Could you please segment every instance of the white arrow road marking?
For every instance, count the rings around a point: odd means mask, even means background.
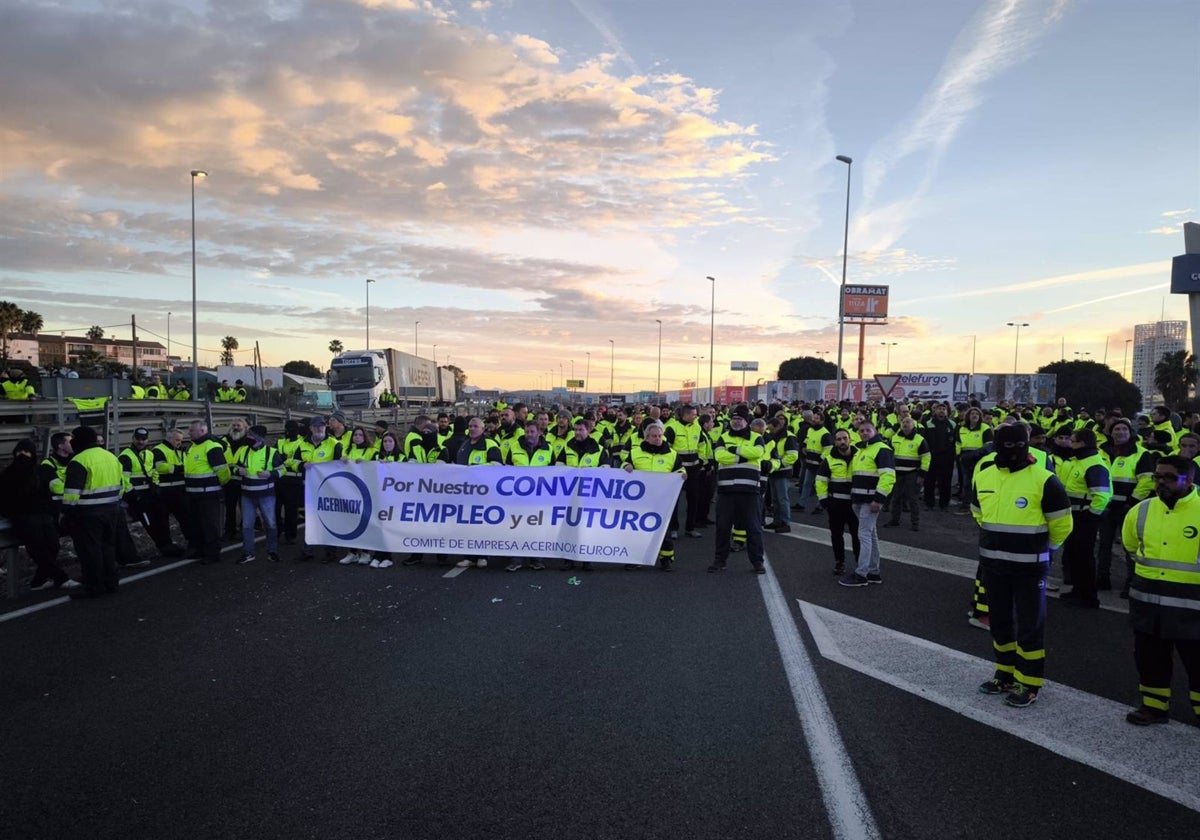
[[[828,659],[944,707],[956,713],[1153,792],[1193,810],[1200,811],[1200,775],[1196,771],[1196,758],[1200,753],[1200,728],[1173,721],[1165,726],[1136,727],[1124,722],[1124,715],[1131,707],[1047,680],[1034,708],[1016,709],[1005,706],[1000,698],[977,693],[976,686],[994,674],[993,662],[800,600],[800,609],[821,654]]]
[[[906,565],[915,566],[973,580],[978,567],[978,559],[966,558],[903,544],[880,540],[880,550],[884,559]],[[792,533],[783,536],[799,540],[829,545],[830,539],[829,529],[792,523]],[[1101,601],[1101,608],[1109,611],[1128,614],[1127,602],[1118,598],[1115,593],[1101,592],[1099,596]],[[968,605],[970,592],[964,594],[964,606]],[[850,551],[848,535],[846,549]],[[1053,593],[1047,593],[1049,597],[1058,597]]]
[[[834,838],[838,840],[875,840],[881,836],[870,810],[867,800],[842,740],[835,720],[830,710],[786,599],[769,562],[765,563],[767,573],[760,578],[760,587],[810,754]]]

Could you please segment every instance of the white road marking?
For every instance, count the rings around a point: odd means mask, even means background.
[[[797,602],[823,657],[939,705],[961,715],[1158,794],[1191,809],[1200,811],[1200,776],[1196,772],[1196,756],[1200,754],[1200,729],[1174,721],[1164,726],[1134,727],[1123,720],[1131,707],[1047,680],[1033,708],[1009,709],[998,697],[979,694],[975,687],[994,674],[993,662],[803,601]]]
[[[458,567],[456,566],[441,576],[448,579],[454,578],[466,571],[469,567]]]
[[[978,561],[974,558],[965,558],[899,543],[880,540],[880,551],[884,559],[906,565],[919,567],[951,575],[973,580],[977,569]],[[792,523],[792,533],[781,535],[793,539],[817,543],[828,546],[830,541],[829,529]],[[1115,593],[1103,592],[1099,594],[1102,609],[1123,614],[1128,614],[1127,602],[1118,598]],[[970,592],[964,594],[964,605],[969,605]],[[1047,592],[1048,597],[1056,598],[1058,594]],[[847,552],[851,551],[847,536]]]
[[[834,838],[838,840],[872,840],[881,836],[822,690],[786,599],[768,560],[765,574],[760,579],[760,587],[811,757]]]

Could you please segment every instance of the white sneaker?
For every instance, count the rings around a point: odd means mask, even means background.
[[[486,568],[488,564],[487,558],[480,558],[475,562],[476,568]]]
[[[381,565],[379,560],[372,558],[369,562],[370,567],[375,568],[380,568]]]
[[[339,562],[340,565],[349,565],[358,562],[357,558],[357,554],[351,553],[342,558]]]
[[[393,566],[395,564],[389,559],[386,559],[378,561],[378,568],[388,568]]]
[[[47,578],[36,586],[29,587],[29,592],[40,592],[46,589],[54,589],[54,581],[50,580],[50,578]]]
[[[362,552],[357,554],[357,563],[361,565],[367,565],[372,563],[372,558],[370,554],[366,552]]]
[[[60,588],[66,590],[78,588],[82,586],[80,582],[73,579],[69,579],[64,582]]]
[[[467,568],[473,565],[472,561],[465,559],[456,563],[456,567],[461,568]]]

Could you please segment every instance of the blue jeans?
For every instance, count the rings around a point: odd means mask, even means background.
[[[802,509],[808,511],[808,500],[815,497],[815,482],[818,471],[816,467],[812,467],[806,464],[803,470],[800,486],[800,494],[798,502]]]
[[[880,573],[880,559],[879,542],[877,532],[877,523],[879,512],[872,512],[869,504],[861,504],[857,503],[852,506],[858,521],[858,532],[860,548],[856,573],[861,576]]]
[[[774,520],[775,524],[790,524],[790,505],[788,476],[782,471],[769,477],[771,498],[772,499]]]
[[[273,491],[261,493],[242,493],[241,498],[242,526],[242,538],[244,552],[249,555],[254,553],[255,514],[258,513],[262,520],[268,553],[278,553],[278,535],[276,523],[276,499]]]

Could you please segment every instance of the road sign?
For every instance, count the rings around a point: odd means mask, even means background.
[[[735,371],[758,371],[758,361],[731,361],[730,370]]]
[[[889,286],[848,285],[844,287],[843,308],[844,317],[865,321],[886,319],[888,315],[888,302]]]
[[[895,387],[901,379],[901,375],[875,375],[874,379],[879,386],[883,393],[885,398],[890,396]]]
[[[570,379],[566,381],[566,388],[584,388],[584,379]]]

